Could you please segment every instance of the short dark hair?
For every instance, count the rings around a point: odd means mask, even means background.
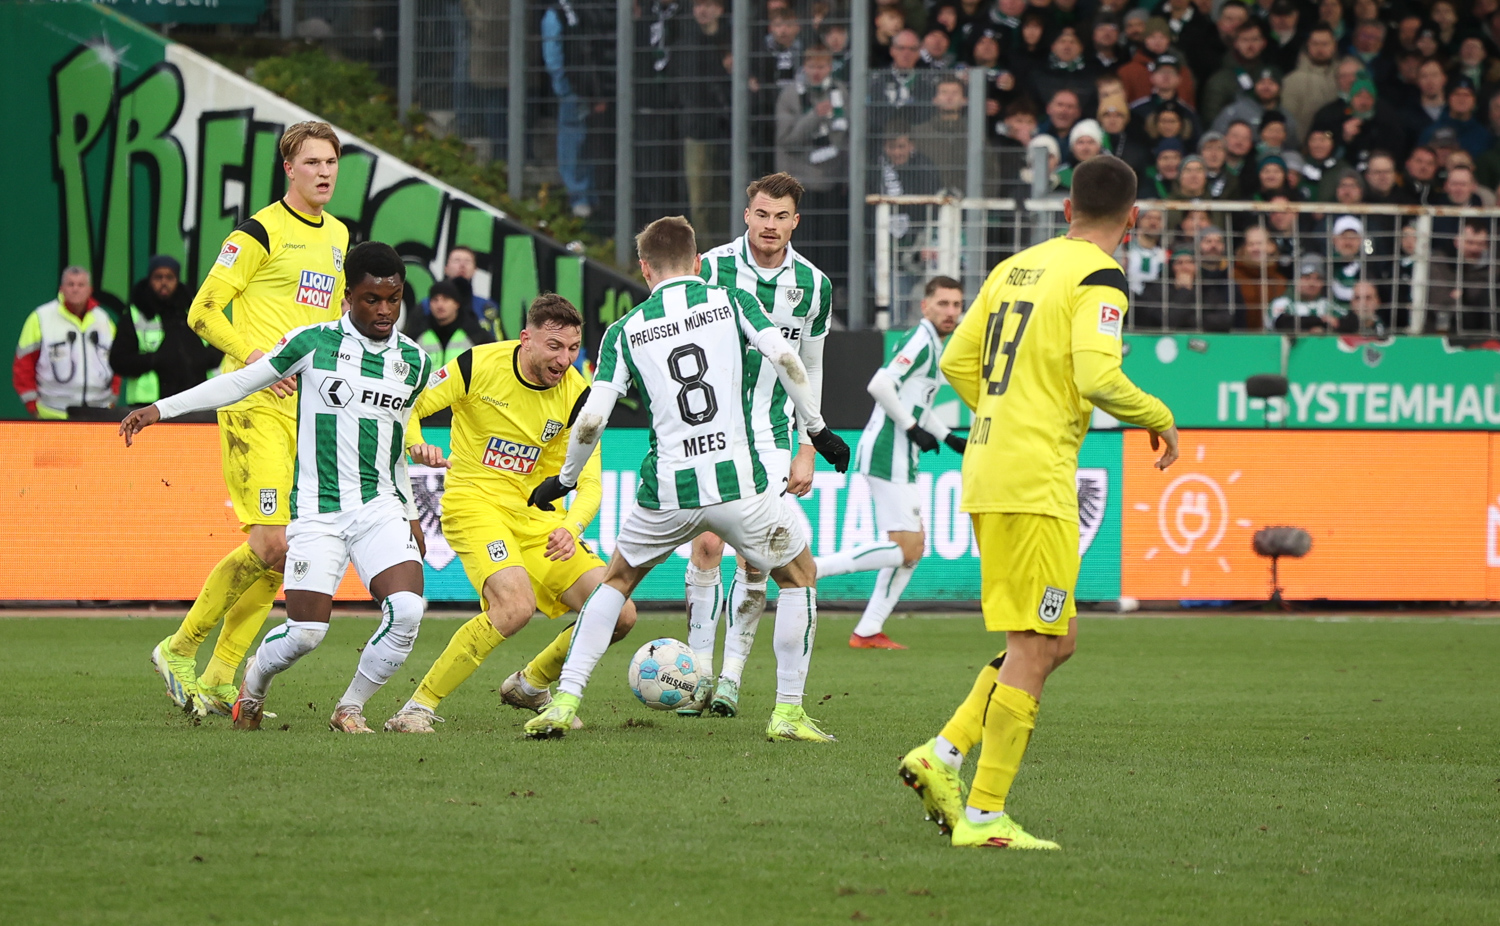
[[[651,223],[636,236],[636,245],[639,258],[655,271],[687,269],[691,267],[693,259],[698,253],[694,231],[688,220],[680,215],[660,218]]]
[[[567,298],[555,293],[543,293],[534,299],[527,313],[527,326],[538,329],[553,326],[564,328],[575,327],[582,328],[584,320],[580,312]]]
[[[961,282],[951,277],[939,275],[929,280],[926,285],[924,291],[924,297],[932,297],[938,289],[954,289],[963,292],[963,286]]]
[[[352,248],[344,260],[344,270],[346,278],[346,286],[350,289],[362,282],[367,275],[376,278],[399,276],[404,283],[406,276],[405,263],[397,252],[389,245],[381,242],[367,241]]]
[[[428,293],[429,304],[434,298],[441,296],[452,300],[456,303],[461,303],[459,292],[456,285],[452,281],[446,279],[433,283]]]
[[[1112,221],[1124,218],[1136,202],[1137,180],[1134,170],[1121,159],[1110,154],[1102,153],[1079,164],[1074,170],[1070,196],[1075,221],[1103,220]]]
[[[776,172],[762,177],[750,183],[746,189],[747,203],[760,193],[774,199],[790,197],[795,207],[799,206],[805,191],[803,185],[788,172]]]

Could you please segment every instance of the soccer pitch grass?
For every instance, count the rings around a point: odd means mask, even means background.
[[[561,741],[523,741],[521,713],[500,705],[495,688],[556,629],[542,622],[505,645],[445,706],[436,736],[338,736],[325,725],[374,620],[337,617],[324,645],[276,682],[264,732],[239,735],[218,717],[197,725],[170,706],[146,659],[175,619],[0,619],[0,921],[6,924],[807,923],[1187,924],[1480,923],[1500,920],[1500,621],[1486,619],[1083,618],[1078,656],[1054,677],[1009,807],[1033,833],[1061,841],[1061,854],[950,849],[894,774],[898,755],[935,733],[1000,642],[976,618],[895,620],[889,628],[910,652],[849,651],[850,617],[824,614],[813,663],[808,706],[841,741],[829,747],[763,741],[774,688],[769,615],[748,674],[740,718],[686,720],[645,710],[623,684],[629,654],[655,635],[683,636],[681,617],[650,616],[603,661],[582,708],[588,728]],[[369,707],[375,726],[399,706],[459,623],[431,618],[406,669]]]

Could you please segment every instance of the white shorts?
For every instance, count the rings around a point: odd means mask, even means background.
[[[693,509],[662,509],[633,508],[620,528],[614,549],[631,565],[637,567],[664,559],[680,545],[708,530],[723,539],[755,569],[766,573],[790,562],[808,546],[807,536],[799,520],[776,493],[769,491],[752,497]]]
[[[406,562],[420,562],[420,555],[403,506],[393,498],[383,496],[355,510],[293,518],[287,530],[288,551],[286,558],[284,588],[333,595],[341,581],[351,560],[367,590],[374,577],[393,566]]]
[[[872,499],[877,527],[882,534],[893,531],[920,532],[924,529],[921,517],[921,500],[917,484],[897,482],[866,475],[865,479]]]

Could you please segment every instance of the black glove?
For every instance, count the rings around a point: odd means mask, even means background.
[[[965,451],[967,443],[967,439],[956,434],[951,431],[944,439],[944,443],[954,452],[962,455]]]
[[[563,484],[558,476],[549,476],[542,481],[531,493],[528,499],[528,505],[549,512],[555,510],[551,502],[564,498],[577,487]]]
[[[812,444],[819,454],[834,467],[837,473],[845,473],[848,468],[851,454],[848,445],[836,434],[830,429],[826,428],[809,435]]]
[[[918,424],[914,424],[905,431],[910,442],[916,445],[923,452],[936,452],[939,447],[938,439]]]

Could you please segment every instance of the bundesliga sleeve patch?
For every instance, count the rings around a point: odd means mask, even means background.
[[[330,308],[335,282],[334,276],[307,270],[302,270],[295,300],[296,303],[323,309]]]
[[[1121,337],[1122,320],[1124,312],[1119,307],[1106,303],[1101,303],[1100,308],[1098,331],[1102,334],[1109,335],[1117,338]]]
[[[216,263],[231,269],[237,260],[240,250],[239,246],[231,242],[226,242],[223,247],[220,254],[216,259]]]

